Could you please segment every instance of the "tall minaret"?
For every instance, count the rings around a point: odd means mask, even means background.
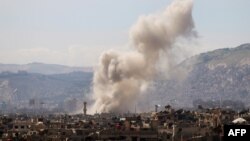
[[[87,113],[87,106],[86,108],[87,102],[82,103],[84,104],[84,107],[83,110],[85,116]]]

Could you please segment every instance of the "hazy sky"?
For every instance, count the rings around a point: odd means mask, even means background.
[[[136,21],[139,16],[148,14],[163,10],[173,0],[0,0],[0,63],[10,63],[23,64],[33,62],[41,62],[53,64],[61,64],[75,66],[91,66],[96,65],[98,58],[101,52],[108,49],[125,50],[129,50],[128,33],[130,28]],[[195,0],[194,4],[193,15],[196,27],[199,37],[195,46],[190,47],[190,53],[198,53],[202,51],[211,50],[217,48],[238,46],[243,43],[250,42],[250,0]]]

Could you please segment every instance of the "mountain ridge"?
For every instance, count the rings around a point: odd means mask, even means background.
[[[234,48],[225,48],[207,52],[196,55],[186,60],[181,63],[170,72],[167,79],[156,79],[150,88],[151,88],[148,92],[147,97],[155,104],[163,104],[168,103],[180,107],[190,107],[194,106],[195,101],[217,101],[221,99],[223,103],[223,101],[239,101],[243,103],[246,107],[250,107],[250,44],[246,43]],[[152,96],[151,93],[158,94]],[[174,104],[173,101],[177,101]]]
[[[17,73],[19,71],[25,71],[29,73],[33,73],[48,74],[60,74],[73,72],[77,71],[84,72],[92,72],[93,70],[93,68],[91,67],[74,67],[62,65],[54,64],[48,64],[37,62],[32,62],[34,63],[22,64],[6,64],[0,63],[0,73],[3,72],[13,72]]]
[[[178,107],[191,107],[196,105],[200,102],[206,103],[206,101],[217,101],[217,107],[218,105],[218,100],[225,102],[224,106],[228,106],[228,103],[233,103],[242,102],[246,107],[250,107],[250,44],[246,43],[234,48],[224,48],[199,54],[187,59],[181,63],[169,73],[169,77],[167,80],[160,77],[151,84],[141,100],[142,101],[138,101],[138,110],[142,107],[149,107],[144,105],[150,102],[152,108],[156,104],[164,105],[169,104]],[[39,68],[39,67],[30,71],[25,71],[25,69],[19,71],[9,72],[0,71],[0,108],[1,106],[1,101],[7,102],[11,99],[24,105],[28,106],[29,100],[36,99],[47,103],[47,107],[66,107],[62,105],[69,105],[70,101],[79,101],[82,105],[82,101],[87,98],[85,96],[91,93],[91,88],[93,81],[93,71],[85,71],[81,68],[66,70],[64,66],[58,65],[63,70],[51,69],[51,65],[49,71],[44,71],[42,74],[35,70]],[[30,65],[40,65],[42,63],[34,63]],[[2,70],[0,63],[0,70]]]

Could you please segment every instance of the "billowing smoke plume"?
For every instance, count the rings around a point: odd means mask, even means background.
[[[95,102],[92,108],[92,112],[98,111],[99,112],[126,112],[133,109],[138,96],[147,89],[147,85],[153,80],[157,72],[156,65],[160,58],[160,54],[169,52],[168,51],[172,48],[174,43],[178,40],[179,37],[190,37],[195,35],[193,19],[192,18],[192,10],[193,0],[175,0],[171,5],[166,8],[166,10],[161,13],[140,17],[136,24],[130,29],[130,37],[135,49],[135,52],[128,52],[124,53],[112,51],[104,52],[100,58],[100,63],[94,75],[93,90],[94,94],[93,97]]]

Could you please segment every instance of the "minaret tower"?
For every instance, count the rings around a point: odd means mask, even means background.
[[[87,102],[82,103],[84,104],[83,112],[85,116],[87,113],[87,109],[86,105],[87,107]]]

